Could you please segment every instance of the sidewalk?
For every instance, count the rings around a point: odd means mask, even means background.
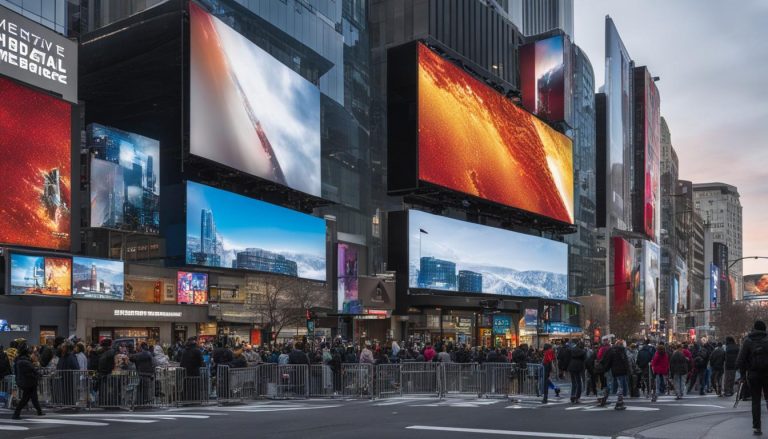
[[[736,410],[729,410],[725,412],[694,415],[670,420],[622,433],[628,436],[643,439],[731,439],[752,437],[750,408],[741,407]],[[764,413],[763,418],[764,429],[768,428],[768,417]]]

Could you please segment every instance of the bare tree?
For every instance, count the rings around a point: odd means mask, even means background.
[[[758,305],[745,301],[723,301],[718,309],[713,312],[713,324],[716,328],[716,332],[717,338],[723,340],[727,336],[732,336],[739,340],[750,331],[755,321],[759,319],[765,319],[765,311]]]
[[[306,310],[318,307],[329,307],[330,295],[323,284],[287,276],[262,276],[257,282],[255,294],[248,306],[255,315],[263,324],[268,325],[275,334],[279,334],[284,328],[304,326]]]
[[[644,311],[637,305],[629,303],[625,304],[615,312],[612,312],[610,324],[611,331],[615,334],[617,338],[628,339],[638,333],[644,318]]]

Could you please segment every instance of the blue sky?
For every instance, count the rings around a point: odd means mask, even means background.
[[[200,228],[201,210],[205,208],[212,210],[218,234],[223,236],[225,250],[252,247],[283,253],[297,253],[325,257],[325,220],[323,219],[239,195],[188,181],[187,234],[200,237]]]
[[[421,239],[421,256],[430,256],[455,262],[462,266],[471,265],[480,265],[515,269],[521,271],[533,270],[544,271],[560,274],[567,274],[567,245],[556,241],[438,216],[411,209],[409,219],[409,258],[412,265],[418,266]],[[420,229],[426,230],[429,234],[421,234]]]
[[[76,270],[76,265],[84,265],[89,271],[92,264],[96,264],[98,278],[112,284],[118,284],[122,285],[124,282],[124,265],[122,261],[89,258],[77,256],[73,258],[73,274]]]
[[[680,160],[680,178],[702,183],[716,181],[724,182],[738,187],[743,208],[744,232],[744,255],[768,256],[768,205],[765,201],[768,190],[768,167],[762,166],[768,159],[768,89],[765,72],[768,67],[768,0],[723,1],[719,0],[643,0],[576,0],[574,8],[575,42],[588,54],[595,72],[595,83],[598,87],[604,83],[604,22],[606,13],[612,17],[630,55],[638,65],[647,65],[652,74],[660,77],[661,114],[669,124],[673,144]],[[744,274],[768,272],[768,260],[744,262]]]
[[[34,282],[31,280],[24,279],[30,276],[37,260],[44,260],[44,257],[40,256],[33,256],[17,254],[12,254],[11,259],[11,286],[33,286]]]

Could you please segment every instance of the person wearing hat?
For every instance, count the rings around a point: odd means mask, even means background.
[[[31,401],[39,416],[44,416],[39,402],[37,393],[38,381],[40,375],[33,365],[29,357],[30,353],[29,349],[26,343],[18,344],[18,355],[15,361],[15,375],[16,383],[21,392],[21,398],[13,414],[12,419],[20,419],[21,412],[27,405]]]
[[[751,392],[752,404],[752,413],[753,435],[761,435],[761,418],[760,414],[761,406],[761,400],[764,394],[768,400],[768,333],[766,333],[766,325],[763,321],[757,320],[754,324],[753,329],[745,339],[736,361],[736,365],[740,372],[742,381],[746,378]]]

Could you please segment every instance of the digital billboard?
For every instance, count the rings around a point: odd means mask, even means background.
[[[605,31],[605,54],[606,58],[605,81],[605,101],[607,153],[605,172],[608,174],[606,192],[606,209],[610,227],[616,227],[622,230],[629,230],[628,223],[632,219],[628,214],[631,207],[631,191],[629,174],[632,146],[632,82],[631,59],[611,18],[606,16]]]
[[[72,296],[72,259],[65,257],[46,256],[11,253],[10,258],[10,295],[34,295],[68,297]]]
[[[690,309],[689,298],[691,297],[688,279],[688,268],[687,263],[684,258],[677,256],[676,259],[676,269],[679,274],[679,297],[677,309],[678,312],[684,312]]]
[[[768,298],[768,274],[753,274],[744,276],[744,293],[743,295],[744,299],[761,299]]]
[[[623,238],[619,237],[613,237],[614,267],[613,298],[612,309],[618,310],[627,304],[638,305],[644,309],[644,293],[641,288],[642,284],[642,272],[641,263],[642,259],[638,257],[636,249],[630,242]]]
[[[671,278],[670,306],[669,312],[673,314],[677,313],[680,294],[680,287],[679,274],[674,274]]]
[[[568,249],[566,244],[538,237],[438,216],[411,209],[408,213],[409,288],[416,289],[451,291],[478,294],[488,294],[519,297],[534,297],[552,299],[567,299],[567,283]]]
[[[203,305],[208,303],[208,275],[204,273],[188,272],[183,272],[179,271],[177,275],[177,304],[188,304]]]
[[[573,223],[574,200],[572,140],[519,107],[506,97],[419,43],[418,48],[418,176],[421,181],[567,223]]]
[[[109,260],[75,256],[72,263],[72,294],[74,298],[117,300],[123,300],[124,296],[124,263],[121,261]]]
[[[570,81],[569,68],[570,64],[569,39],[562,34],[550,37],[526,44],[521,46],[519,54],[520,64],[520,77],[523,106],[529,111],[544,119],[551,121],[563,121],[569,119],[566,115],[568,108],[565,101],[569,95]]]
[[[658,314],[658,287],[660,280],[660,247],[653,242],[647,241],[643,241],[643,294],[643,305],[645,318],[645,322],[653,322]]]
[[[188,182],[186,222],[187,231],[186,252],[187,264],[268,272],[321,281],[326,281],[326,225],[324,219],[193,182]]]
[[[173,279],[169,280],[145,278],[130,276],[126,276],[125,281],[125,289],[124,300],[127,302],[138,302],[151,303],[176,302],[175,283]],[[169,285],[172,292],[170,299],[166,297],[165,290]]]
[[[321,195],[321,174],[320,93],[318,88],[242,35],[194,3],[190,3],[191,28],[190,81],[190,153],[217,162],[246,173],[316,196]]]
[[[71,104],[0,77],[0,161],[3,165],[0,174],[0,243],[14,245],[59,250],[70,250],[71,196]]]
[[[105,228],[155,234],[159,233],[160,161],[160,148],[159,141],[136,134],[97,124],[92,124],[87,127],[87,145],[92,155],[90,179],[90,226],[96,228]]]
[[[717,307],[719,296],[720,274],[720,268],[716,265],[714,263],[710,263],[710,280],[709,303],[709,308],[713,309]]]
[[[395,283],[393,280],[364,276],[358,277],[359,295],[360,301],[364,307],[377,310],[393,310],[395,303]]]
[[[635,170],[634,177],[636,190],[640,195],[634,198],[633,205],[634,216],[633,220],[634,230],[644,234],[654,242],[658,241],[660,230],[660,104],[659,92],[651,75],[646,67],[636,67],[634,71],[634,80],[635,100],[636,104],[634,133],[635,141]]]
[[[358,280],[359,282],[359,261],[360,263],[359,247],[352,244],[339,242],[337,246],[338,251],[337,260],[337,279],[338,283],[337,298],[337,310],[342,313],[355,314],[361,314],[363,310],[359,295]]]

